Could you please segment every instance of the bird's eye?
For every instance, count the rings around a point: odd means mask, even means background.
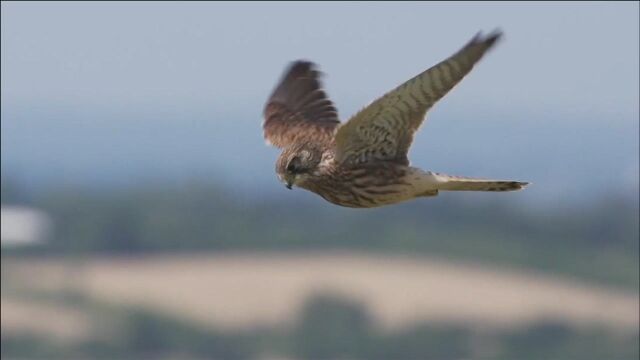
[[[301,167],[300,160],[298,157],[294,157],[288,164],[286,170],[290,173],[298,173]]]

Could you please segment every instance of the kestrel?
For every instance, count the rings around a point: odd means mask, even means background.
[[[506,191],[519,190],[527,186],[526,182],[494,180],[452,176],[419,169],[410,165],[407,155],[410,145],[428,110],[457,84],[501,37],[501,32],[496,31],[484,37],[479,33],[458,52],[399,86],[371,103],[345,123],[340,123],[336,108],[323,90],[314,64],[307,61],[296,61],[289,67],[265,105],[263,129],[267,143],[283,149],[276,163],[276,173],[289,190],[294,185],[316,193],[331,203],[347,207],[368,208],[398,203],[420,197],[436,196],[439,191]]]

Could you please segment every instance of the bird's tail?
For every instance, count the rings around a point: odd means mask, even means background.
[[[527,182],[482,179],[476,178],[454,176],[436,173],[431,173],[437,182],[437,187],[439,190],[450,191],[511,191],[520,190],[527,186]]]

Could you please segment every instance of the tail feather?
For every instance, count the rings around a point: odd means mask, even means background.
[[[530,183],[515,181],[493,180],[465,177],[454,176],[443,174],[439,174],[433,173],[438,182],[438,189],[446,191],[511,191],[520,190],[526,187]]]

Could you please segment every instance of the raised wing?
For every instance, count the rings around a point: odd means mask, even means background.
[[[336,144],[336,160],[341,163],[354,165],[374,161],[394,161],[408,165],[407,153],[415,133],[423,121],[427,111],[431,107],[457,84],[473,67],[501,36],[499,31],[484,37],[479,33],[465,46],[452,56],[418,75],[376,100],[358,113],[338,129],[335,136]]]
[[[340,123],[338,119],[337,110],[324,91],[319,80],[320,73],[316,70],[313,63],[305,61],[296,61],[288,69],[268,100],[264,110],[264,119],[263,126],[264,136],[268,143],[281,148],[300,141],[326,141],[332,139],[336,126]]]

